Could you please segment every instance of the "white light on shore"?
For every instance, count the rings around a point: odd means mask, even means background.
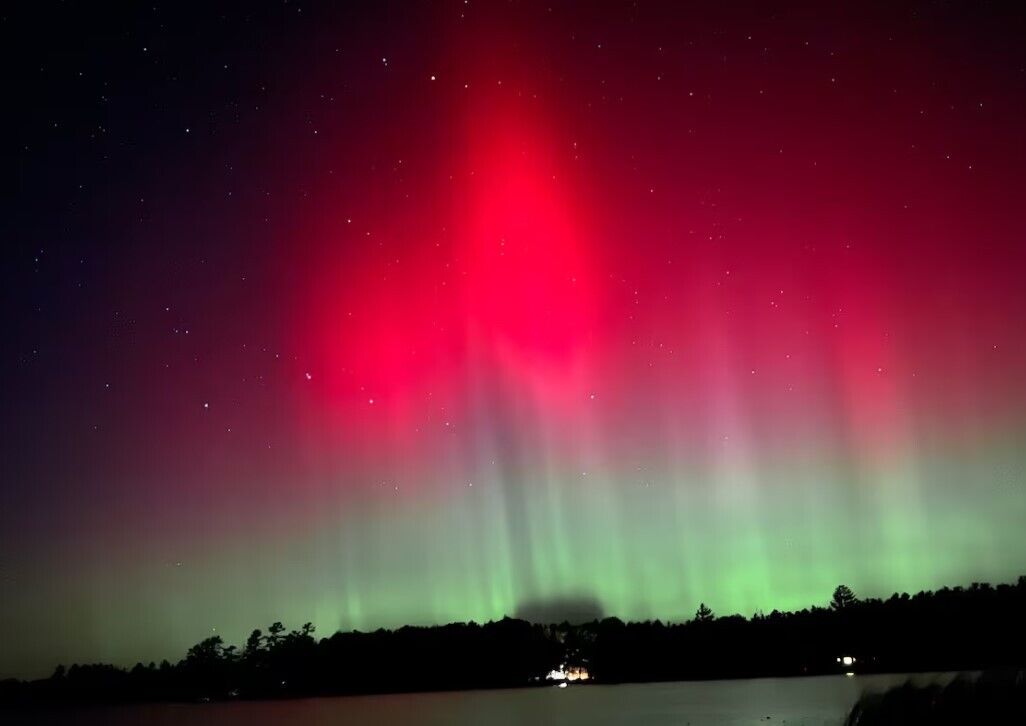
[[[586,668],[581,666],[570,666],[562,665],[558,668],[550,671],[545,676],[545,680],[567,682],[590,680],[590,674]]]

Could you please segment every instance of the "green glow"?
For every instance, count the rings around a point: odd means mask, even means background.
[[[70,640],[62,660],[101,659],[123,663],[173,658],[214,629],[232,642],[241,642],[249,630],[280,619],[293,626],[312,619],[321,631],[468,620],[487,621],[514,612],[521,600],[576,595],[597,597],[606,613],[629,619],[686,620],[702,600],[720,614],[791,609],[826,603],[834,586],[844,581],[865,597],[981,580],[1002,581],[1018,576],[1026,543],[1026,505],[1015,486],[1023,474],[1024,457],[1014,435],[987,445],[947,446],[915,458],[897,456],[865,468],[843,456],[797,452],[789,457],[704,472],[684,463],[643,478],[613,469],[588,474],[548,467],[533,478],[528,472],[510,473],[508,481],[479,480],[462,495],[427,499],[388,497],[304,515],[317,524],[253,543],[248,537],[226,542],[207,555],[199,549],[179,567],[151,568],[149,553],[124,553],[124,561],[86,570],[59,593],[91,628],[88,639]],[[509,518],[510,502],[522,508],[519,524]],[[502,487],[517,488],[516,501]]]

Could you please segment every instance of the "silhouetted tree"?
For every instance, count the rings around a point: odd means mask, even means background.
[[[223,639],[219,636],[212,636],[191,647],[187,653],[186,660],[186,664],[208,664],[217,662],[221,658],[223,646]]]
[[[715,618],[715,614],[704,602],[701,603],[695,615],[695,622],[712,622]]]
[[[222,697],[227,691],[227,682],[230,672],[230,663],[224,659],[224,645],[221,636],[211,636],[190,648],[180,667],[187,688],[191,693],[208,698]]]
[[[263,638],[261,629],[254,629],[251,633],[246,642],[243,653],[243,657],[250,660],[254,659],[263,648]]]
[[[857,599],[853,591],[848,586],[841,584],[834,590],[831,602],[831,608],[838,611],[849,607],[856,603]]]
[[[285,630],[284,625],[279,621],[278,621],[269,626],[266,641],[268,648],[272,650],[276,647],[283,637],[282,634]]]

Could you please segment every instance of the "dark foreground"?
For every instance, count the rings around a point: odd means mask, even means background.
[[[945,684],[937,682],[917,685],[911,682],[890,689],[885,692],[864,695],[853,708],[846,722],[847,726],[882,726],[886,724],[901,724],[905,726],[952,726],[968,724],[1026,724],[1026,682],[1023,671],[1004,671],[983,674],[977,677],[959,677]]]
[[[691,682],[603,686],[580,686],[411,694],[195,704],[149,704],[38,709],[0,716],[4,725],[75,726],[292,726],[335,726],[339,724],[374,724],[378,726],[515,726],[729,726],[843,726],[847,714],[863,691],[878,692],[906,681],[907,675],[842,676]],[[918,683],[948,682],[953,675],[915,676]]]

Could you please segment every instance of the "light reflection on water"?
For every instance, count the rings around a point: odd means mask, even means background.
[[[308,699],[290,701],[149,705],[24,714],[0,720],[14,724],[68,724],[126,726],[141,724],[160,726],[347,726],[366,723],[376,726],[511,726],[518,723],[533,726],[617,726],[629,724],[668,726],[745,726],[752,724],[786,724],[790,726],[840,725],[862,691],[878,691],[907,681],[909,675],[855,676],[840,675],[810,678],[770,679],[618,685],[575,685],[565,689],[546,687],[524,689]],[[949,681],[952,674],[923,674],[912,677],[916,682]]]

